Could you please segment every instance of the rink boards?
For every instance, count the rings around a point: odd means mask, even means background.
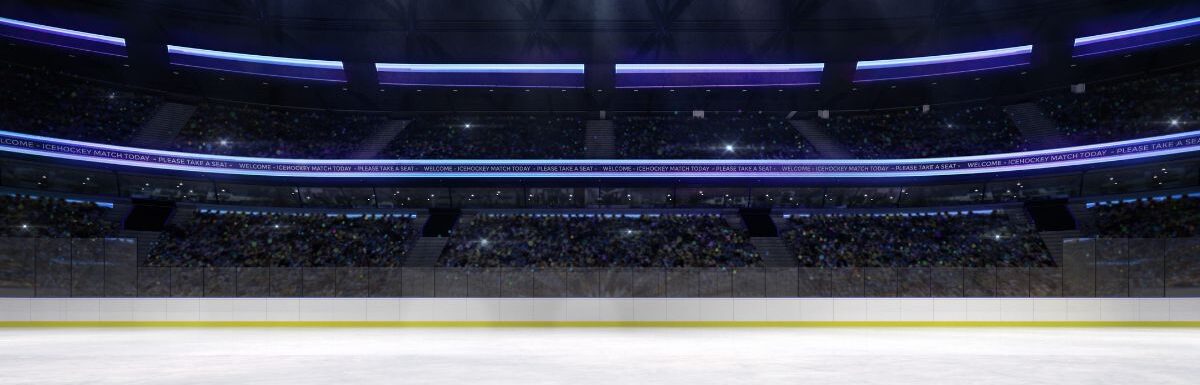
[[[816,326],[972,326],[1089,326],[1200,326],[1200,298],[744,298],[4,298],[0,300],[0,326],[86,326],[153,325],[300,326]]]

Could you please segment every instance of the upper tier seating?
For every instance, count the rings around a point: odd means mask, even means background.
[[[724,112],[720,113],[707,113],[703,119],[686,115],[654,116],[620,116],[615,119],[615,135],[618,157],[637,159],[716,159],[720,158],[763,159],[792,159],[815,158],[816,154],[813,147],[781,116],[774,114]]]
[[[161,102],[161,98],[142,92],[132,91],[126,88],[82,79],[63,73],[41,69],[34,69],[5,63],[0,78],[0,126],[0,130],[16,131],[59,138],[114,144],[126,144],[154,112]]]

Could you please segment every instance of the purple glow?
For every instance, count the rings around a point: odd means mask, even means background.
[[[856,68],[855,82],[864,82],[906,79],[932,76],[957,74],[1014,67],[1028,65],[1031,59],[1032,45],[1021,46],[992,50],[920,57],[868,61],[859,61]]]
[[[375,63],[380,84],[410,86],[473,87],[565,88],[584,88],[584,64],[409,64]]]
[[[1080,57],[1133,49],[1166,43],[1200,36],[1200,18],[1194,18],[1128,30],[1077,38],[1074,41],[1073,57]]]
[[[346,81],[342,63],[338,61],[331,61],[276,57],[208,50],[168,45],[168,53],[171,64],[190,67],[217,70],[238,73],[296,79],[341,82]]]
[[[0,17],[0,35],[31,42],[96,53],[125,57],[125,40],[121,38],[78,31],[43,25]]]
[[[418,160],[276,159],[194,154],[97,144],[0,131],[0,151],[96,163],[104,165],[120,165],[163,170],[235,175],[321,178],[683,178],[876,178],[987,174],[1051,169],[1060,167],[1100,164],[1186,153],[1200,152],[1200,131],[1196,131],[1103,144],[1005,154],[959,157],[918,159],[834,160],[466,160]]]
[[[819,84],[824,63],[802,63],[800,64],[617,64],[615,68],[615,88],[664,88],[791,86]]]
[[[676,73],[707,73],[730,72],[734,73],[753,72],[822,72],[824,67],[824,63],[802,63],[800,64],[615,64],[615,70],[617,74],[628,73],[663,73],[667,74]]]

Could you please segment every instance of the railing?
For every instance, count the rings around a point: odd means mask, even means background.
[[[1200,297],[1200,239],[1091,239],[1067,241],[1062,267],[931,267],[861,268],[579,268],[565,269],[513,268],[241,267],[145,267],[136,262],[136,242],[128,239],[52,239],[0,238],[0,296],[17,297],[917,297]]]

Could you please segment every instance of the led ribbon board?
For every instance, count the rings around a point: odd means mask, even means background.
[[[390,85],[423,86],[486,87],[562,88],[584,88],[584,64],[408,64],[376,63],[376,67],[379,83]]]
[[[1172,42],[1193,37],[1200,36],[1200,17],[1184,20],[1134,29],[1078,38],[1074,39],[1073,57],[1080,57],[1133,49]]]
[[[0,151],[62,159],[163,170],[238,175],[327,178],[351,177],[359,178],[685,178],[865,178],[992,174],[1094,164],[1155,157],[1200,151],[1200,131],[1195,131],[1126,141],[1058,149],[978,156],[918,159],[872,160],[363,160],[281,159],[237,157],[173,152],[97,144],[0,131]]]
[[[68,48],[109,55],[126,57],[126,44],[123,38],[102,35],[60,28],[48,26],[0,17],[0,35],[42,44]]]
[[[346,82],[346,77],[342,62],[278,57],[227,52],[169,45],[167,49],[170,63],[176,65],[224,71],[256,75],[309,80],[340,82]]]
[[[820,84],[824,63],[806,63],[802,64],[615,64],[615,84],[616,88],[719,87],[787,86]]]
[[[861,61],[857,63],[854,82],[865,82],[902,79],[955,74],[1029,65],[1031,61],[1032,45],[990,50],[933,56],[867,61]]]

